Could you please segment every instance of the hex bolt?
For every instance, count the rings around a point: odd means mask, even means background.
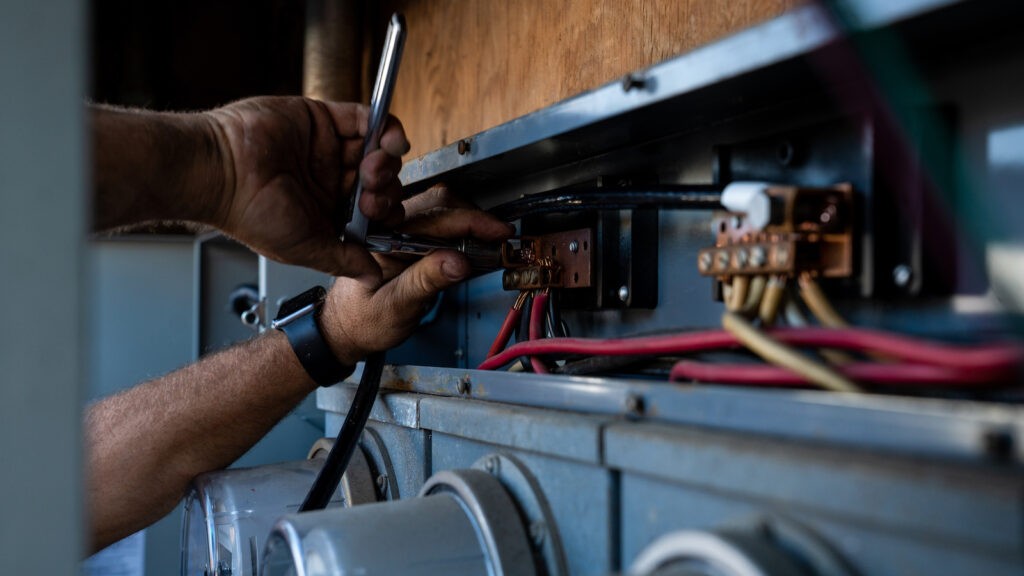
[[[579,250],[579,244],[577,240],[572,240],[569,244],[569,248],[570,252],[574,254],[578,252]]]
[[[621,285],[618,290],[618,297],[620,301],[624,303],[628,301],[630,293],[629,289],[627,285]]]
[[[767,258],[766,252],[764,248],[760,246],[751,247],[750,254],[750,265],[756,268],[760,268],[765,265]]]
[[[730,260],[730,253],[726,250],[722,250],[716,253],[716,257],[718,268],[723,269],[728,269]]]
[[[913,277],[913,270],[909,265],[903,264],[895,266],[892,273],[894,284],[899,287],[904,288],[908,287]]]
[[[530,523],[529,528],[529,535],[535,547],[540,547],[543,545],[547,535],[547,528],[545,522],[537,520]]]
[[[464,155],[468,154],[471,150],[471,139],[463,139],[458,142],[457,149],[459,155]]]
[[[700,271],[705,272],[710,270],[714,260],[713,256],[711,252],[702,252],[699,257],[698,265]]]
[[[736,260],[738,268],[745,268],[749,261],[749,252],[745,249],[742,248],[736,251]]]
[[[457,391],[461,394],[469,394],[471,389],[471,381],[470,376],[466,375],[461,378],[457,384]]]

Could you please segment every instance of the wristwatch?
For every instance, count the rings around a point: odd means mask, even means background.
[[[322,333],[319,322],[326,293],[325,288],[318,285],[281,304],[277,317],[271,322],[271,327],[285,333],[300,363],[312,379],[320,386],[330,386],[342,380],[351,374],[355,367],[343,364],[333,354]]]

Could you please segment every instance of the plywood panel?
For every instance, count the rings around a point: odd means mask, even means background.
[[[381,11],[385,15],[396,9],[405,12],[410,32],[392,109],[403,121],[413,142],[413,157],[592,88],[770,18],[798,4],[800,0],[661,0],[639,1],[617,0],[382,0]]]

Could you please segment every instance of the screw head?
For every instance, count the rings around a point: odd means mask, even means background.
[[[766,262],[767,257],[765,249],[760,246],[756,246],[750,249],[750,262],[751,266],[759,268],[763,266]]]
[[[736,251],[736,260],[738,268],[745,268],[749,261],[749,254],[747,250],[742,248]]]
[[[901,288],[906,288],[910,283],[913,277],[913,270],[909,265],[903,264],[895,266],[892,273],[893,277],[893,281],[895,285]]]
[[[632,415],[642,415],[644,408],[643,399],[639,395],[630,393],[625,399],[624,407],[627,412]]]
[[[778,246],[774,253],[775,261],[778,266],[787,266],[789,262],[790,255],[788,247],[782,246]]]
[[[646,81],[643,78],[633,74],[628,74],[621,80],[622,89],[627,92],[636,89],[645,88]]]
[[[457,149],[459,155],[464,155],[470,152],[471,148],[471,140],[467,139],[463,139],[458,142]]]
[[[376,479],[376,483],[378,488],[382,494],[386,494],[388,486],[388,478],[386,474],[379,474]]]
[[[722,250],[716,253],[716,259],[718,268],[722,269],[726,269],[729,267],[730,257],[730,253],[726,250]]]
[[[579,244],[577,240],[572,240],[569,244],[569,248],[570,252],[576,254],[579,250]]]
[[[618,290],[618,298],[624,303],[628,301],[630,293],[629,294],[629,289],[627,285],[621,285]]]
[[[713,263],[713,256],[711,252],[702,252],[699,257],[698,263],[699,269],[703,272],[709,271]]]
[[[487,459],[484,464],[485,470],[489,473],[496,475],[500,469],[500,462],[497,456],[492,456]]]
[[[461,394],[469,394],[471,387],[471,378],[467,375],[461,378],[457,384],[457,391]]]

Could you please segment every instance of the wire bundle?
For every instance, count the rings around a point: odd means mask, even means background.
[[[892,386],[961,389],[988,387],[1016,380],[1024,360],[1024,350],[1017,344],[954,345],[932,342],[886,331],[849,327],[810,276],[799,278],[800,296],[821,326],[807,326],[786,298],[785,281],[781,278],[762,278],[732,284],[725,290],[726,308],[722,329],[630,338],[594,339],[558,337],[545,338],[545,311],[552,297],[546,292],[534,294],[529,314],[529,339],[505,348],[529,294],[521,293],[479,370],[496,370],[521,358],[528,358],[534,372],[548,373],[544,359],[572,357],[608,357],[677,358],[668,375],[672,381],[699,381],[775,387],[802,387],[811,384],[830,390],[849,392],[861,391],[861,385],[879,388]],[[766,363],[713,363],[678,357],[710,352],[736,350],[746,348],[761,357]],[[783,311],[799,326],[771,327],[778,315]],[[807,352],[819,352],[820,359]],[[755,326],[750,317],[762,325]]]

